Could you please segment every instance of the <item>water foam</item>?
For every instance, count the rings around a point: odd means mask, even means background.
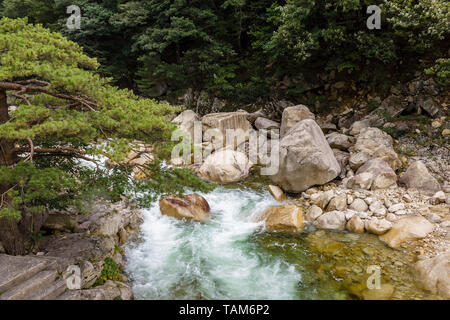
[[[249,238],[258,230],[259,224],[252,219],[266,208],[277,205],[268,192],[259,192],[251,190],[227,189],[221,187],[208,194],[203,194],[211,206],[211,222],[204,224],[177,220],[173,218],[161,215],[158,204],[145,211],[145,221],[141,229],[143,241],[138,244],[128,248],[126,273],[130,275],[136,299],[294,299],[298,297],[298,283],[301,279],[301,275],[295,267],[281,260],[274,259],[266,253],[259,250]]]

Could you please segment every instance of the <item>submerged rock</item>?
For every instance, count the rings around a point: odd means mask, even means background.
[[[387,300],[392,297],[393,294],[395,290],[394,286],[390,284],[382,284],[381,283],[380,288],[368,289],[368,288],[362,291],[361,293],[364,300]]]
[[[210,208],[208,202],[201,196],[197,194],[190,194],[182,198],[174,196],[166,196],[159,201],[160,209],[162,214],[177,218],[178,219],[185,219],[198,221],[203,222],[208,220],[210,216]]]
[[[271,177],[272,181],[281,186],[285,191],[294,192],[302,192],[314,185],[322,185],[332,180],[338,176],[341,171],[340,167],[320,128],[314,120],[308,119],[300,122],[283,137],[280,143],[280,154],[279,169],[277,173]]]

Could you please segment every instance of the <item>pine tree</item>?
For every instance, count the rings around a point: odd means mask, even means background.
[[[95,72],[99,65],[96,60],[85,55],[79,45],[39,25],[28,24],[27,19],[17,19],[1,18],[0,23],[0,240],[9,254],[21,254],[25,253],[25,244],[34,233],[38,232],[49,209],[66,205],[75,199],[83,183],[70,161],[78,159],[95,163],[95,156],[102,154],[118,162],[130,150],[129,142],[136,139],[162,145],[170,138],[174,125],[168,121],[166,116],[178,110],[166,104],[159,104],[152,100],[137,98],[130,90],[120,90],[108,84],[110,79],[103,78]]]

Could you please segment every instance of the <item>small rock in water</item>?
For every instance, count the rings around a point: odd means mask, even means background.
[[[267,189],[278,202],[280,202],[285,201],[287,197],[286,196],[281,188],[277,186],[273,185],[269,185],[267,188]]]
[[[209,219],[210,215],[210,208],[208,202],[201,196],[197,194],[190,194],[182,198],[174,196],[166,196],[160,200],[160,210],[162,214],[180,219],[185,219],[199,221],[203,222]]]
[[[302,230],[304,226],[303,221],[303,214],[301,208],[294,205],[286,205],[284,206],[274,207],[266,210],[260,219],[260,221],[264,221],[266,229],[271,230],[292,231],[297,231]]]
[[[366,289],[362,291],[362,296],[364,300],[388,300],[393,294],[395,289],[393,285],[389,284],[381,284],[379,289],[376,288],[372,289]]]
[[[367,255],[371,256],[375,254],[375,251],[373,249],[365,247],[365,248],[362,249],[363,253],[365,253]]]

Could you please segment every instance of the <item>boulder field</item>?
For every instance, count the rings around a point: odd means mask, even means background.
[[[447,161],[436,162],[423,155],[416,157],[398,153],[400,142],[387,133],[392,124],[384,122],[380,127],[370,118],[349,122],[349,113],[344,112],[342,118],[330,123],[331,115],[324,121],[316,116],[304,105],[287,105],[278,119],[265,115],[263,110],[250,114],[244,112],[211,114],[202,118],[203,130],[214,128],[223,133],[225,129],[241,129],[244,133],[244,142],[240,145],[233,144],[216,149],[201,164],[193,167],[197,174],[207,180],[222,183],[240,182],[256,172],[257,167],[273,163],[260,161],[259,155],[255,162],[247,153],[252,147],[249,142],[252,131],[268,135],[268,139],[257,145],[277,147],[279,152],[278,170],[268,176],[273,183],[266,188],[281,205],[266,210],[258,215],[257,221],[263,223],[266,230],[284,232],[305,232],[306,227],[348,233],[370,233],[392,250],[399,250],[412,245],[424,245],[415,268],[418,280],[425,289],[448,298],[450,286],[447,280],[450,269],[450,258],[446,252],[450,246],[450,185],[446,178],[450,168]],[[383,296],[391,296],[392,288],[385,284]],[[201,148],[206,149],[215,143],[204,139]],[[362,297],[376,299],[372,292],[365,292]],[[269,147],[265,152],[265,156],[271,152]],[[189,119],[197,118],[189,114]]]

